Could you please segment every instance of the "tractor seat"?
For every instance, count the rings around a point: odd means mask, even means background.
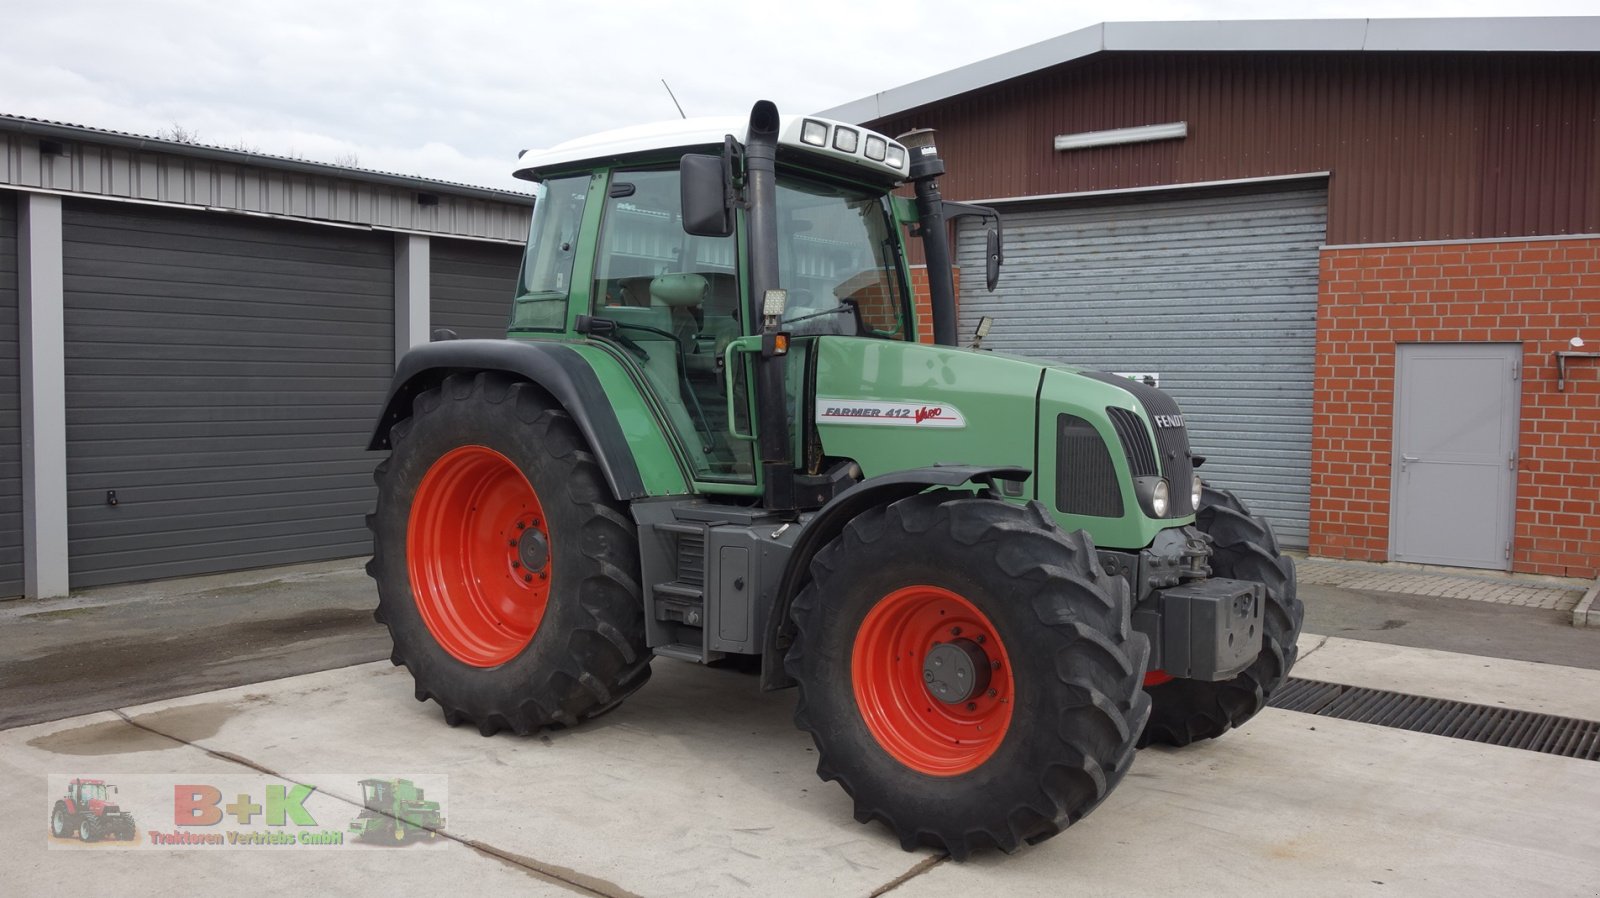
[[[649,290],[652,302],[676,308],[681,308],[698,306],[704,302],[709,286],[707,279],[701,275],[692,273],[662,274],[651,279]]]

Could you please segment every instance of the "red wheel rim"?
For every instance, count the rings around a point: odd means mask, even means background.
[[[974,604],[956,593],[934,586],[909,586],[888,594],[869,611],[858,632],[852,649],[852,684],[856,702],[868,730],[887,753],[906,766],[927,775],[954,776],[977,769],[1000,747],[1010,724],[1015,691],[1011,667],[1002,642],[991,622]],[[955,704],[934,697],[925,683],[924,664],[935,645],[965,640],[980,651],[990,669],[988,687]]]
[[[473,666],[490,667],[503,663],[521,652],[535,635],[547,605],[551,572],[549,528],[536,493],[522,471],[510,459],[493,449],[475,445],[455,448],[438,459],[425,474],[412,503],[408,527],[407,560],[412,589],[421,617],[438,644],[456,659]]]

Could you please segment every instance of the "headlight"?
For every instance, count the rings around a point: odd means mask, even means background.
[[[1158,476],[1135,477],[1133,482],[1136,498],[1141,509],[1147,516],[1154,518],[1166,518],[1171,509],[1170,494],[1170,486],[1167,480]]]
[[[1192,497],[1191,511],[1198,512],[1203,492],[1203,484],[1199,474],[1194,474],[1192,480],[1191,499]]]
[[[853,129],[840,126],[835,129],[833,144],[834,149],[844,152],[853,154],[857,151],[859,139],[859,133]]]

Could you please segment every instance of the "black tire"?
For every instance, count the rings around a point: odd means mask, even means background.
[[[1283,555],[1268,522],[1253,515],[1231,491],[1205,486],[1196,524],[1213,539],[1212,571],[1214,576],[1263,583],[1266,588],[1262,651],[1250,667],[1232,679],[1218,682],[1178,679],[1148,688],[1154,706],[1140,745],[1162,744],[1180,746],[1219,736],[1253,718],[1288,677],[1298,654],[1298,640],[1304,617],[1304,604],[1298,599],[1294,561]]]
[[[812,735],[819,751],[818,774],[824,781],[837,781],[854,800],[856,820],[885,822],[907,850],[923,845],[944,850],[957,859],[989,847],[1009,852],[1051,837],[1092,810],[1126,774],[1150,705],[1141,685],[1149,650],[1146,638],[1131,628],[1127,583],[1103,573],[1087,534],[1064,534],[1040,505],[1020,506],[960,492],[938,491],[915,496],[860,515],[812,561],[811,578],[791,609],[798,631],[784,663],[800,689],[795,724]],[[1009,725],[992,753],[971,768],[951,775],[930,775],[896,759],[872,733],[858,705],[852,678],[853,649],[870,611],[894,592],[912,585],[932,586],[958,594],[987,617],[1011,664],[1016,698]]]
[[[473,723],[485,737],[504,729],[525,735],[544,727],[569,726],[612,709],[648,681],[651,657],[645,641],[637,532],[624,507],[612,498],[599,466],[571,417],[540,388],[492,373],[454,375],[414,400],[412,417],[396,423],[391,432],[392,455],[374,472],[379,491],[376,512],[367,519],[374,536],[374,555],[366,570],[377,582],[380,601],[374,617],[389,628],[394,643],[393,662],[412,672],[417,700],[435,699],[449,724]],[[464,663],[441,646],[422,618],[409,577],[406,554],[411,505],[421,481],[435,461],[455,448],[476,445],[494,449],[519,468],[539,497],[550,534],[550,584],[547,605],[530,641],[513,657],[490,668]]]
[[[90,842],[95,841],[97,836],[91,824],[91,819],[85,818],[79,823],[78,830],[78,836],[81,841],[86,842]]]
[[[52,835],[58,838],[70,838],[77,826],[74,815],[68,814],[64,801],[58,801],[52,809],[51,822],[51,829]]]

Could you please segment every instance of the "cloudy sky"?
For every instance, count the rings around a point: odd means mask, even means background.
[[[1302,17],[1572,15],[1594,12],[1593,0],[1341,2],[1337,0],[1156,0],[1139,4],[1010,0],[711,2],[468,0],[440,3],[323,0],[8,0],[1,16],[9,36],[0,50],[0,111],[152,135],[179,126],[206,143],[294,156],[498,187],[522,188],[508,173],[517,152],[601,130],[677,116],[661,80],[666,79],[689,115],[742,114],[758,98],[773,99],[784,112],[816,111],[1102,21]]]

